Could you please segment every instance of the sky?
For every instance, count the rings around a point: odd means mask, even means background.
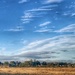
[[[0,0],[0,61],[13,61],[11,60],[19,61],[23,61],[27,60],[34,59],[42,61],[75,61],[75,0]]]

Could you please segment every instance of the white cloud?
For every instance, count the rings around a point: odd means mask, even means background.
[[[68,53],[63,51],[66,50],[69,52],[73,52],[74,53],[73,51],[75,50],[75,35],[61,35],[59,36],[58,36],[51,38],[40,40],[38,40],[34,42],[29,43],[29,44],[21,49],[20,54],[18,51],[18,54],[16,56],[20,58],[21,56],[21,58],[25,58],[28,59],[26,58],[31,59],[40,59],[40,60],[45,58],[49,60],[52,59],[50,60],[54,59],[57,60],[55,59],[59,60],[58,59],[62,60],[66,59],[65,60],[73,59],[71,57],[75,55],[73,54],[68,54],[70,53],[66,54]],[[62,57],[63,55],[63,59]]]
[[[21,18],[22,23],[29,23],[35,19],[33,18],[41,17],[45,14],[47,14],[47,12],[53,10],[53,7],[56,7],[58,5],[46,5],[41,7],[35,8],[28,10],[25,11],[23,16]]]
[[[75,13],[68,11],[70,12],[65,12],[61,15],[72,17],[75,16]]]
[[[52,29],[50,29],[45,26],[46,27],[43,27],[39,29],[34,31],[35,32],[52,32]]]
[[[47,32],[53,32],[53,29],[49,28],[48,29],[48,25],[52,24],[51,23],[50,21],[47,21],[43,23],[38,26],[41,27],[33,32],[38,32],[42,33]]]
[[[43,0],[42,4],[43,3],[44,4],[55,3],[59,3],[63,1],[64,0]]]
[[[46,22],[45,22],[39,25],[41,27],[51,24],[51,23],[52,22],[48,21]]]
[[[59,5],[55,4],[53,5],[45,5],[39,8],[54,8],[58,6]]]
[[[24,28],[21,26],[17,26],[17,27],[4,30],[4,31],[8,31],[15,32],[24,31]]]
[[[28,23],[32,21],[35,17],[40,17],[40,15],[34,12],[29,11],[25,11],[27,12],[24,12],[24,14],[21,18],[22,23]]]
[[[28,13],[24,13],[24,16],[21,17],[24,18],[29,19],[33,17],[32,13],[26,12]]]
[[[50,61],[55,60],[61,60],[59,61],[64,60],[72,60],[72,58],[75,54],[75,35],[71,35],[69,34],[67,35],[62,35],[54,37],[41,40],[37,40],[32,42],[27,45],[26,45],[15,53],[14,52],[13,56],[1,56],[3,57],[0,56],[1,57],[0,60],[4,60],[2,61],[7,60],[21,60],[19,61],[24,60],[30,59],[45,60],[49,60],[47,61],[52,60]],[[67,50],[66,51],[66,52],[63,51]]]
[[[24,3],[28,1],[29,0],[21,0],[17,3]]]
[[[70,24],[72,25],[69,25],[61,29],[56,31],[57,32],[75,32],[75,24]]]
[[[43,11],[49,11],[53,9],[48,8],[50,9],[46,8],[34,8],[36,9],[28,10],[32,12]]]
[[[30,12],[25,12],[23,16],[21,18],[22,22],[25,23],[29,23],[32,19],[34,17],[32,13]]]
[[[71,16],[75,16],[75,12],[74,14],[73,12]]]
[[[35,8],[27,11],[33,12],[44,11],[48,11],[53,10],[54,7],[57,7],[57,5],[44,5],[46,6],[42,6],[37,8]]]
[[[45,23],[38,25],[42,28],[39,29],[34,31],[35,32],[61,32],[59,33],[68,32],[75,32],[75,24],[72,24],[65,27],[58,30],[55,30],[55,31],[51,29],[50,29],[46,26],[52,22],[45,22]]]

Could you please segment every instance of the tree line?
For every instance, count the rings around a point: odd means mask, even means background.
[[[21,62],[17,61],[13,61],[7,62],[9,61],[4,62],[0,62],[0,67],[75,67],[75,63],[71,63],[63,62],[48,62],[44,61],[42,62],[34,60],[35,61],[31,60],[30,60],[28,61]]]

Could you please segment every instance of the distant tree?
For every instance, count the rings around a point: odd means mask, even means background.
[[[75,63],[71,63],[63,62],[48,62],[48,63],[45,61],[41,63],[41,62],[36,60],[32,61],[34,60],[28,60],[30,61],[21,62],[17,61],[13,61],[7,62],[9,61],[3,62],[5,63],[0,62],[0,67],[36,67],[40,66],[45,67],[75,67]]]
[[[28,67],[32,66],[32,61],[26,61],[25,60],[24,65]]]
[[[21,62],[19,65],[19,67],[25,67],[24,62]]]
[[[42,64],[38,61],[34,61],[33,63],[32,61],[32,66],[35,67],[36,66],[40,66]]]
[[[10,61],[10,62],[9,66],[12,67],[16,67],[16,65],[15,61]]]
[[[32,66],[32,62],[34,61],[31,60],[29,61],[22,62],[18,65],[21,67],[31,67]]]
[[[3,65],[7,67],[8,65],[9,67],[9,62],[4,62]]]
[[[36,61],[36,65],[39,66],[42,64],[38,61]]]
[[[22,62],[16,61],[15,63],[16,67],[19,67],[21,63]]]
[[[42,62],[42,66],[47,66],[47,62],[43,61],[45,62]]]
[[[4,65],[2,64],[4,63],[0,62],[0,66]]]
[[[67,63],[60,62],[59,65],[61,67],[67,67]]]

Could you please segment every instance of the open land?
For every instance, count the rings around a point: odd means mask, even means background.
[[[28,67],[30,68],[26,67],[28,68],[0,68],[0,75],[75,75],[75,68],[47,68],[49,67],[45,68],[39,67],[34,68]]]

